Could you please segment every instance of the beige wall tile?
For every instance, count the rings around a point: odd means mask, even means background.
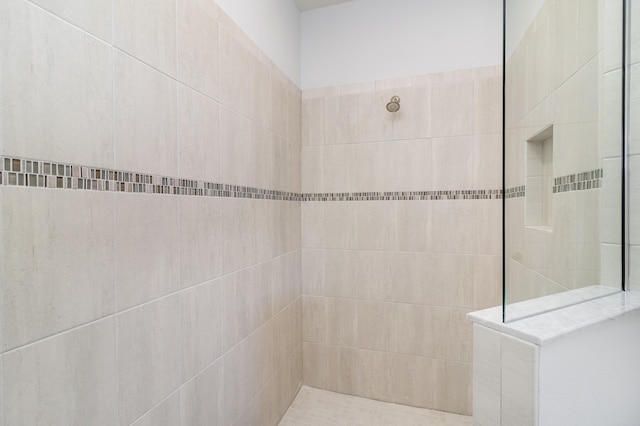
[[[223,361],[224,401],[224,418],[225,424],[232,424],[234,420],[238,418],[252,398],[257,394],[262,386],[267,383],[268,379],[273,372],[273,336],[271,327],[262,327],[224,355]]]
[[[423,138],[431,136],[431,115],[430,111],[431,103],[431,85],[414,84],[410,87],[393,88],[393,94],[398,95],[400,99],[401,108],[398,112],[394,114],[394,139],[398,140]]]
[[[324,104],[325,102],[323,97],[318,98],[302,99],[302,145],[324,145],[325,130],[324,113]]]
[[[578,2],[578,32],[577,37],[578,49],[577,53],[578,67],[592,59],[598,53],[600,46],[601,31],[593,31],[593,28],[598,28],[599,22],[599,0],[590,0]]]
[[[432,169],[433,165],[432,150],[432,143],[431,139],[414,139],[410,140],[402,140],[391,142],[385,142],[386,150],[383,151],[383,160],[387,166],[383,171],[376,170],[371,173],[384,173],[388,174],[387,185],[382,189],[390,191],[422,191],[433,188]]]
[[[283,108],[283,106],[288,104],[287,77],[274,65],[271,66],[271,117],[272,121],[269,127],[275,134],[285,140],[287,140],[288,126],[288,108]]]
[[[394,304],[390,303],[358,300],[358,347],[362,349],[367,349],[377,351],[394,352],[396,349],[396,324],[397,320],[394,314]]]
[[[327,298],[327,343],[330,345],[355,348],[357,346],[358,328],[358,301],[354,299],[331,298]]]
[[[118,311],[146,302],[180,289],[180,271],[179,256],[173,248],[179,246],[179,199],[173,196],[160,197],[155,195],[141,194],[118,194],[115,211],[115,238],[114,242],[115,262],[116,307]]]
[[[225,328],[223,337],[225,350],[229,349],[265,323],[272,315],[271,309],[272,305],[271,283],[268,279],[268,270],[261,264],[238,272],[223,278],[223,297],[225,301],[223,311]]]
[[[327,332],[328,324],[327,311],[328,299],[324,297],[303,296],[303,342],[322,343],[327,343]]]
[[[500,133],[491,134],[475,136],[473,142],[473,189],[500,189],[502,185],[502,137]]]
[[[490,307],[499,306],[502,302],[502,256],[474,256],[473,261],[473,309],[485,309]]]
[[[395,219],[395,203],[390,203],[387,201],[362,201],[357,203],[357,219],[358,231],[357,229],[358,242],[357,247],[362,250],[392,250],[396,248],[397,235],[397,231]]]
[[[260,58],[253,55],[249,55],[248,64],[248,77],[244,84],[248,84],[248,90],[250,94],[248,106],[249,108],[247,116],[262,126],[270,126],[272,123],[272,100],[270,67]],[[260,96],[255,96],[258,92]]]
[[[432,309],[432,334],[434,342],[433,351],[435,358],[464,362],[472,362],[472,325],[466,318],[466,314],[472,310],[434,306]]]
[[[358,350],[359,357],[358,361],[359,375],[359,388],[358,395],[364,397],[383,401],[392,402],[394,398],[393,391],[393,385],[394,357],[392,353],[366,350]]]
[[[325,296],[325,251],[317,249],[303,249],[301,263],[302,261],[302,294],[306,295],[321,296]]]
[[[3,187],[1,198],[3,209],[1,216],[3,243],[7,249],[3,251],[2,262],[4,266],[0,286],[2,305],[0,312],[3,350],[7,350],[100,318],[115,311],[113,233],[113,195],[101,193],[83,193],[75,191],[55,191],[20,188]]]
[[[395,246],[399,251],[414,252],[429,252],[431,248],[431,230],[433,225],[432,220],[431,208],[432,204],[430,201],[414,201],[398,201],[394,202],[395,206],[396,222],[395,226],[397,231],[396,236],[397,241]]]
[[[3,101],[0,107],[0,120],[2,124],[0,132],[4,153],[31,158],[108,167],[113,167],[113,81],[112,54],[110,46],[52,16],[30,3],[18,0],[7,0],[0,5],[0,39],[8,41],[0,46],[0,60],[3,65],[3,75],[0,85]],[[45,2],[52,9],[63,9],[63,1]],[[96,4],[96,12],[106,3],[99,0]],[[67,11],[75,16],[78,11],[75,7]],[[77,7],[81,2],[73,2]]]
[[[221,280],[217,280],[196,286],[180,293],[181,346],[182,360],[182,383],[200,372],[223,354],[223,284]]]
[[[324,146],[303,146],[301,150],[301,163],[302,176],[301,180],[302,190],[303,193],[324,193]]]
[[[177,141],[179,152],[179,177],[217,182],[220,182],[220,111],[217,103],[182,85],[178,85],[177,130]]]
[[[330,346],[328,348],[327,375],[327,388],[336,392],[352,395],[358,395],[359,379],[359,349]]]
[[[471,415],[472,405],[472,364],[435,359],[433,362],[434,374],[434,400],[433,409],[467,415]]]
[[[111,42],[112,32],[112,9],[110,0],[91,1],[55,0],[51,1],[35,0],[33,3],[69,22],[91,33],[97,37],[107,42]]]
[[[577,1],[572,0],[568,1],[554,3],[549,13],[549,37],[550,55],[551,61],[554,65],[551,69],[551,88],[557,87],[561,84],[576,70],[577,64],[577,26],[578,12]]]
[[[114,60],[114,155],[116,167],[126,170],[174,176],[178,175],[177,122],[177,89],[175,81],[141,62],[123,53],[115,51]]]
[[[469,189],[473,186],[474,140],[473,136],[466,136],[464,137],[442,138],[434,138],[432,142],[432,178],[433,190],[460,190]]]
[[[350,187],[350,191],[362,192],[388,190],[393,187],[393,180],[392,171],[395,148],[391,143],[384,142],[357,143],[354,147],[356,152],[355,159],[348,167],[354,168],[355,179]]]
[[[440,83],[432,85],[431,116],[432,136],[437,137],[443,136],[472,135],[474,126],[473,106],[474,98],[474,86],[473,81],[457,81],[455,82]]]
[[[262,265],[262,278],[265,284],[265,291],[269,292],[266,298],[271,299],[272,304],[271,315],[275,315],[287,307],[296,302],[301,302],[302,290],[302,266],[301,251],[298,249],[269,261]]]
[[[342,144],[336,145],[326,146],[324,150],[324,187],[326,192],[351,192],[355,190],[357,184],[358,174],[358,168],[354,166],[358,163],[358,148],[353,144]]]
[[[366,91],[357,95],[357,141],[366,142],[393,139],[394,125],[394,114],[387,111],[385,106],[393,94],[389,91],[373,92]]]
[[[302,247],[307,248],[324,248],[324,223],[325,225],[324,212],[326,203],[320,202],[302,202],[301,205],[302,238],[301,243]]]
[[[37,424],[44,421],[50,424],[83,424],[112,425],[117,423],[117,366],[114,351],[116,337],[113,317],[105,319],[2,355],[2,362],[4,381],[3,392],[5,404],[3,413],[5,424]]]
[[[434,381],[432,361],[430,358],[417,357],[404,355],[394,355],[394,366],[392,388],[392,392],[396,403],[418,407],[429,408],[433,407],[433,389]]]
[[[256,239],[256,207],[253,201],[245,199],[221,199],[222,215],[222,268],[223,274],[232,272],[253,264],[257,262]]]
[[[436,254],[433,258],[432,283],[432,304],[440,306],[472,307],[473,299],[473,256],[465,255]]]
[[[180,285],[184,288],[211,280],[222,274],[222,248],[221,209],[220,200],[207,197],[183,197],[179,199],[180,233]]]
[[[115,46],[157,69],[174,77],[176,76],[176,2],[168,0],[152,1],[148,0],[132,3],[125,0],[113,0],[113,23],[114,27],[113,41]]]
[[[325,96],[324,115],[325,120],[324,125],[324,139],[326,145],[352,143],[357,140],[357,126],[358,96],[354,94],[337,96]]]
[[[437,253],[472,253],[475,245],[476,237],[476,231],[474,228],[474,217],[476,214],[476,200],[440,200],[431,204],[432,219],[432,230],[431,234],[432,250]]]
[[[498,255],[502,253],[502,204],[501,200],[474,200],[474,206],[473,227],[476,232],[474,242],[475,246],[474,251],[475,254],[489,255]]]
[[[360,278],[359,269],[359,252],[354,250],[325,250],[325,292],[326,296],[333,297],[358,298],[358,285]]]
[[[177,78],[182,82],[214,99],[218,99],[219,95],[220,71],[219,32],[217,19],[218,7],[212,3],[206,3],[195,0],[181,0],[176,3],[177,9]]]
[[[296,331],[296,323],[300,322],[297,316],[296,304],[292,303],[273,317],[274,340],[274,361],[276,368],[281,368],[283,363],[288,359],[295,350],[301,344],[301,337]]]
[[[554,72],[553,67],[553,63],[550,59],[549,49],[553,49],[548,39],[548,20],[544,12],[539,14],[540,19],[536,20],[535,27],[530,27],[530,35],[525,45],[521,45],[522,53],[526,61],[526,68],[524,74],[521,74],[525,80],[521,83],[526,89],[526,98],[522,99],[527,111],[530,111],[546,99],[552,91],[550,88],[550,73]]]
[[[132,426],[169,426],[177,424],[180,422],[181,410],[180,392],[175,392],[166,399],[161,402],[133,423]]]
[[[321,389],[326,388],[327,378],[328,347],[325,345],[303,342],[303,383],[307,386],[315,387]]]
[[[393,253],[380,251],[357,251],[357,277],[358,299],[368,300],[393,301],[393,286],[392,267]]]
[[[299,146],[301,145],[302,130],[302,124],[301,113],[302,109],[301,100],[301,91],[293,83],[289,82],[288,86],[287,121],[287,140],[294,145]]]
[[[180,299],[178,295],[173,295],[122,313],[116,317],[117,341],[119,420],[119,424],[128,424],[153,407],[181,384],[180,335],[180,321],[175,320],[180,316]]]
[[[181,422],[186,425],[205,424],[215,426],[223,426],[223,369],[222,360],[218,360],[188,382],[180,389],[181,417]]]
[[[392,266],[393,294],[393,301],[398,302],[425,304],[429,304],[433,303],[433,281],[432,276],[434,268],[433,255],[425,253],[404,253],[398,252],[393,254]]]
[[[249,72],[250,54],[247,50],[228,29],[221,26],[220,35],[220,102],[229,108],[239,113],[248,114],[249,110],[249,99],[250,95],[248,82],[249,76]]]
[[[220,172],[221,180],[226,183],[241,185],[254,186],[257,179],[257,171],[255,165],[255,152],[252,150],[255,146],[252,140],[252,130],[253,124],[245,117],[229,109],[223,107],[220,110],[220,153],[221,167]]]
[[[502,76],[488,79],[474,81],[474,134],[492,134],[501,133],[502,127]]]
[[[440,339],[436,339],[436,336],[441,336],[433,322],[433,310],[438,308],[424,305],[404,304],[396,304],[395,308],[397,335],[397,349],[398,353],[425,357],[434,357],[435,350],[435,346],[443,343]]]
[[[350,201],[348,202],[332,202],[324,203],[324,235],[326,248],[341,249],[353,249],[357,247],[358,243],[358,233],[359,229],[358,222],[359,211],[357,202]]]

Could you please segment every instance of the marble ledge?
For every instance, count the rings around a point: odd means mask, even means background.
[[[615,319],[640,309],[640,292],[629,291],[625,292],[600,286],[594,286],[569,292],[548,296],[530,301],[520,302],[526,307],[519,309],[522,313],[530,310],[537,305],[540,311],[546,308],[547,312],[520,318],[506,323],[502,322],[502,307],[500,306],[470,313],[466,317],[472,322],[539,346],[578,330],[590,327],[602,322]],[[582,300],[607,291],[614,293],[551,310],[546,303],[553,302],[553,298],[565,301],[562,305],[566,305],[566,301],[579,295],[583,296]]]

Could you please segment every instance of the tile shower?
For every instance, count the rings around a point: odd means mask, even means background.
[[[302,91],[302,192],[318,194],[302,204],[303,356],[305,385],[385,401],[471,415],[471,328],[465,317],[469,311],[500,304],[501,250],[501,178],[498,172],[501,166],[501,67],[491,67]],[[394,94],[400,97],[401,111],[391,114],[383,107]]]
[[[1,167],[0,424],[100,424],[277,425],[302,384],[385,401],[466,414],[471,410],[471,327],[464,318],[469,311],[500,304],[500,250],[500,66],[300,91],[216,5],[196,0],[142,2],[97,0],[87,10],[64,2],[5,0],[0,5],[0,60],[3,65],[0,140]],[[393,94],[400,97],[401,111],[391,114],[383,108]]]

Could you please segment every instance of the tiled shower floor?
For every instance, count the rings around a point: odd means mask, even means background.
[[[416,408],[366,399],[303,386],[282,420],[279,426],[468,426],[472,425],[472,417],[441,412],[433,410]]]

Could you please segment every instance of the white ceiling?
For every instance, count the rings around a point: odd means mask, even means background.
[[[305,11],[309,10],[323,7],[340,3],[351,1],[352,0],[294,0],[300,11]]]

